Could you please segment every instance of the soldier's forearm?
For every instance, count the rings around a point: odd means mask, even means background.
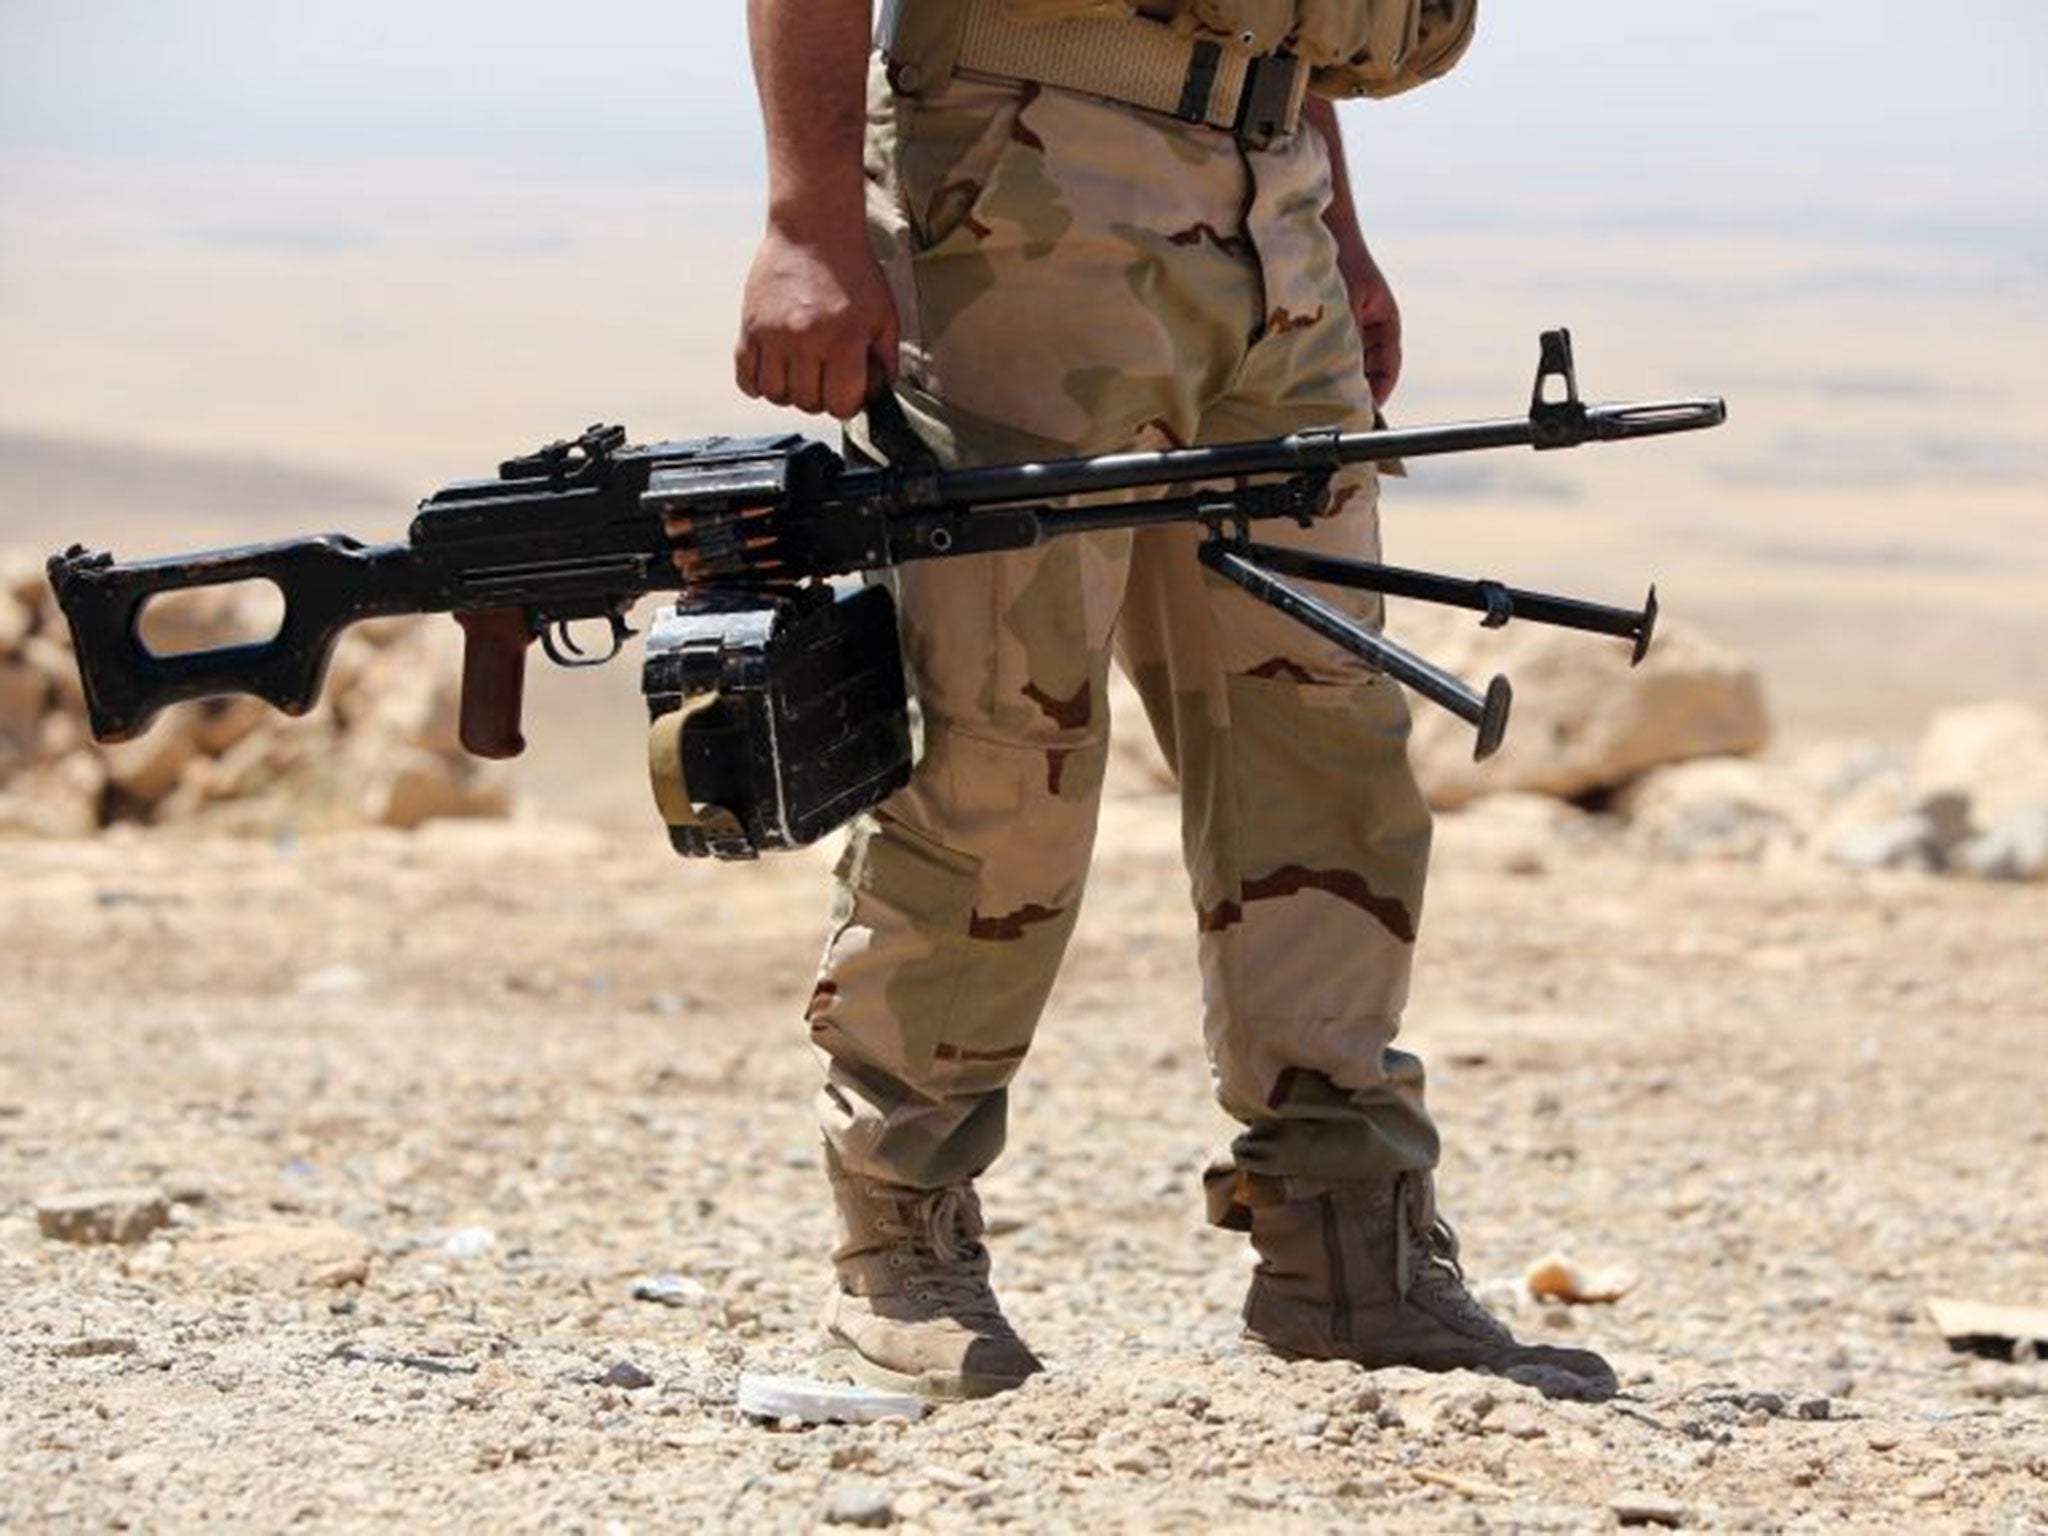
[[[768,163],[770,223],[799,236],[822,240],[864,238],[862,144],[865,110],[865,82],[871,20],[871,0],[749,0],[748,12],[752,57],[763,116]]]
[[[1333,102],[1326,98],[1311,96],[1304,106],[1304,121],[1324,138],[1330,160],[1333,197],[1324,219],[1346,254],[1364,253],[1367,248],[1358,220],[1348,175],[1341,130]]]

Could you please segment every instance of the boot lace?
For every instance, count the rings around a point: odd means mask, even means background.
[[[1398,1286],[1402,1297],[1424,1308],[1460,1331],[1486,1338],[1509,1339],[1509,1331],[1482,1306],[1466,1286],[1456,1233],[1436,1210],[1433,1182],[1426,1173],[1402,1175],[1396,1224]]]
[[[979,1325],[977,1331],[1011,1333],[989,1282],[987,1251],[977,1238],[979,1205],[970,1187],[956,1185],[897,1198],[897,1219],[878,1224],[883,1233],[901,1241],[899,1265],[909,1271],[905,1290],[959,1320]]]

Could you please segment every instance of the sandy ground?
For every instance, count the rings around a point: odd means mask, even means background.
[[[0,848],[9,985],[0,1001],[0,1322],[9,1386],[0,1399],[0,1523],[21,1527],[406,1524],[608,1529],[889,1518],[922,1527],[1601,1528],[1642,1503],[1697,1527],[2048,1530],[2048,1367],[1951,1355],[1923,1312],[1930,1294],[2022,1303],[2048,1295],[2048,1130],[2038,957],[2048,893],[1917,880],[1667,866],[1507,845],[1470,819],[1447,822],[1411,1035],[1430,1060],[1449,1147],[1442,1188],[1478,1283],[1522,1328],[1607,1350],[1627,1385],[1608,1405],[1551,1402],[1499,1381],[1279,1365],[1234,1339],[1246,1254],[1201,1224],[1196,1173],[1226,1128],[1207,1100],[1170,806],[1134,798],[1113,805],[1091,906],[1015,1107],[1013,1147],[986,1185],[1002,1292],[1052,1370],[1008,1402],[948,1409],[919,1424],[781,1431],[736,1415],[738,1373],[806,1369],[828,1230],[807,1105],[815,1074],[797,1021],[825,903],[822,854],[742,869],[677,864],[652,837],[528,823],[269,845],[140,837]],[[80,1247],[38,1235],[34,1197],[102,1184],[155,1185],[178,1197],[173,1224],[132,1247]],[[1621,1304],[1566,1312],[1515,1301],[1513,1277],[1549,1248],[1640,1274]],[[633,1299],[634,1281],[667,1271],[693,1282],[677,1310]],[[652,1379],[635,1390],[601,1380],[622,1361]]]

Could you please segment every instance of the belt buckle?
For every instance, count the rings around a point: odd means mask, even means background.
[[[1233,132],[1240,144],[1249,149],[1264,149],[1294,132],[1295,93],[1300,61],[1294,54],[1278,53],[1255,57],[1249,62]]]

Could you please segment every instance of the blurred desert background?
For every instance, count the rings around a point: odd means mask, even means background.
[[[1927,1316],[1929,1295],[2048,1304],[2041,960],[2048,884],[1942,878],[1970,815],[2047,812],[2048,400],[2048,10],[2030,0],[1812,7],[1492,1],[1470,60],[1441,86],[1344,113],[1363,222],[1407,318],[1401,425],[1523,411],[1541,328],[1569,324],[1590,398],[1724,393],[1725,428],[1650,445],[1424,464],[1385,498],[1389,559],[1630,603],[1652,579],[1712,683],[1739,669],[1742,725],[1662,790],[1589,777],[1449,815],[1412,1022],[1452,1135],[1444,1192],[1494,1304],[1616,1355],[1627,1391],[1604,1408],[1465,1383],[1280,1370],[1231,1342],[1240,1258],[1200,1225],[1192,1177],[1221,1128],[1207,1105],[1170,802],[1136,762],[1107,816],[1098,886],[990,1191],[1004,1293],[1057,1368],[1013,1403],[869,1429],[750,1425],[731,1409],[739,1373],[801,1369],[826,1239],[798,1017],[826,904],[825,849],[750,871],[676,864],[647,805],[637,664],[532,676],[525,757],[473,804],[512,818],[338,833],[274,798],[236,826],[0,837],[0,1292],[13,1388],[0,1415],[0,1524],[723,1525],[1338,1528],[1364,1523],[2048,1530],[2048,1379],[2040,1365],[1951,1354]],[[319,530],[396,538],[421,496],[600,418],[645,439],[792,426],[730,386],[736,300],[760,220],[762,157],[738,5],[369,0],[319,11],[236,0],[0,0],[0,547],[21,565],[78,540],[134,557]],[[1609,1309],[1537,1303],[1513,1283],[1524,1262],[1555,1246],[1627,1266],[1642,1283]],[[388,649],[354,667],[300,759],[444,663],[446,653]],[[1460,665],[1517,672],[1529,741],[1544,740],[1543,659],[1463,637]],[[1070,1200],[1108,1144],[1144,1173],[1092,1210]],[[1931,721],[1997,700],[1997,711],[1930,743]],[[133,771],[168,805],[186,761]]]
[[[2048,700],[2048,226],[2048,139],[2036,86],[2048,16],[2019,0],[1973,6],[1974,23],[1784,15],[1747,1],[1678,13],[1586,1],[1489,18],[1485,43],[1442,87],[1346,113],[1368,235],[1404,302],[1409,362],[1394,416],[1403,423],[1512,414],[1523,408],[1539,329],[1572,326],[1585,389],[1597,399],[1718,391],[1732,406],[1723,431],[1646,450],[1429,465],[1388,500],[1390,557],[1628,600],[1654,578],[1671,614],[1699,621],[1761,662],[1783,740],[1847,731],[1910,736],[1936,705],[1993,696]],[[760,219],[761,153],[737,8],[613,3],[569,17],[545,4],[352,7],[306,28],[290,10],[226,3],[56,5],[11,0],[0,111],[0,542],[45,551],[78,539],[132,556],[324,528],[395,537],[420,496],[599,418],[649,438],[771,428],[792,418],[738,397],[728,367],[738,291]],[[542,686],[523,781],[561,811],[638,811],[639,771],[624,741],[638,707],[631,666]]]

